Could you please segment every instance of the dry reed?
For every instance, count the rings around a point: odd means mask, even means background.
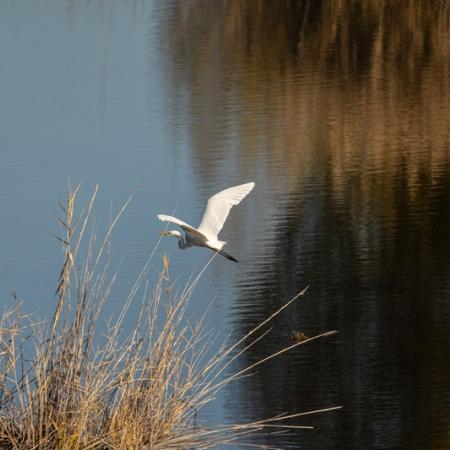
[[[49,324],[35,323],[16,308],[3,314],[0,320],[0,448],[5,449],[59,449],[70,450],[87,449],[106,450],[211,448],[218,445],[236,445],[243,436],[253,432],[268,433],[302,426],[288,425],[284,421],[308,414],[332,410],[336,408],[291,415],[280,415],[258,422],[206,428],[197,422],[197,412],[207,403],[213,400],[218,391],[234,380],[247,374],[260,364],[311,339],[296,343],[239,372],[227,376],[229,365],[247,349],[263,337],[262,328],[305,292],[300,293],[236,343],[213,352],[214,356],[209,356],[213,340],[205,329],[203,316],[194,326],[186,319],[186,312],[192,293],[203,271],[178,294],[173,296],[168,275],[169,261],[164,257],[160,274],[152,290],[146,279],[155,249],[137,278],[119,315],[108,324],[105,335],[99,337],[98,326],[100,313],[117,277],[110,270],[109,248],[112,229],[129,202],[130,197],[108,228],[103,240],[98,241],[95,234],[87,234],[97,191],[97,187],[86,207],[76,218],[75,205],[79,186],[73,189],[69,186],[67,203],[60,206],[65,216],[59,219],[64,234],[56,238],[63,244],[64,257],[57,290],[55,311]],[[140,301],[140,310],[131,332],[124,336],[122,330],[130,305]]]

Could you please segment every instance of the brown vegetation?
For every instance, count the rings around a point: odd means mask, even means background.
[[[264,362],[311,339],[291,345],[239,372],[229,375],[227,369],[232,361],[267,334],[262,328],[300,296],[303,291],[233,345],[220,347],[211,358],[208,354],[215,343],[205,326],[205,316],[192,325],[186,318],[186,310],[201,273],[178,295],[173,295],[169,278],[169,263],[165,257],[157,283],[152,289],[145,280],[154,251],[136,281],[119,315],[109,323],[105,335],[100,337],[98,329],[102,307],[112,289],[116,275],[110,275],[108,251],[112,229],[125,208],[126,204],[112,223],[104,239],[98,242],[94,233],[87,238],[87,230],[97,190],[79,217],[75,218],[74,209],[78,188],[69,190],[66,206],[60,205],[65,215],[59,220],[64,230],[64,236],[58,238],[64,247],[64,260],[57,292],[57,302],[53,318],[49,324],[35,323],[15,309],[2,316],[0,325],[0,448],[17,449],[95,449],[100,450],[209,448],[219,444],[231,444],[244,435],[256,431],[265,433],[302,427],[284,423],[289,419],[316,412],[278,416],[252,423],[207,428],[198,423],[197,413],[204,405],[212,400],[220,389]],[[122,330],[128,309],[142,295],[139,313],[131,332],[124,337]]]

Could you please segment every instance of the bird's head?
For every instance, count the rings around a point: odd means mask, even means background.
[[[178,231],[174,230],[170,230],[168,231],[164,231],[160,232],[160,236],[165,237],[170,236],[178,238],[178,239],[181,238],[181,233]]]

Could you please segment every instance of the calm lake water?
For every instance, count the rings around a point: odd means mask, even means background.
[[[308,293],[275,321],[268,339],[251,349],[233,368],[239,369],[288,344],[293,329],[310,336],[329,330],[339,330],[339,335],[309,343],[261,367],[256,374],[233,385],[204,414],[207,423],[257,420],[283,412],[291,413],[339,405],[344,409],[304,419],[299,423],[317,428],[278,435],[263,443],[285,448],[327,449],[449,449],[450,443],[450,8],[446,2],[320,1],[223,0],[205,1],[10,0],[0,2],[0,235],[0,301],[8,305],[15,289],[25,311],[46,317],[52,310],[62,252],[51,233],[59,233],[57,201],[64,200],[68,180],[83,182],[82,197],[87,198],[97,182],[101,187],[95,214],[100,229],[105,226],[111,211],[117,211],[137,184],[142,183],[113,237],[113,254],[120,262],[119,278],[108,308],[117,311],[163,228],[155,214],[173,212],[195,226],[201,216],[206,199],[220,189],[254,179],[257,188],[231,214],[221,236],[230,243],[225,249],[240,260],[239,265],[216,257],[194,295],[191,314],[199,314],[215,298],[207,325],[234,340],[240,337],[307,285]],[[212,256],[204,250],[179,251],[174,240],[166,239],[158,251],[170,254],[172,278],[182,284]]]

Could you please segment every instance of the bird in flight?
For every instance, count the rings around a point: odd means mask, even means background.
[[[178,245],[180,249],[185,249],[194,246],[205,247],[219,253],[230,260],[238,262],[235,258],[222,250],[226,242],[218,240],[218,235],[222,229],[232,207],[239,204],[251,191],[255,185],[254,181],[244,184],[228,188],[210,197],[208,201],[201,221],[199,226],[195,228],[175,217],[162,214],[156,215],[159,220],[173,223],[178,225],[185,231],[185,237],[178,231],[174,230],[161,232],[161,236],[171,236],[178,238]]]

